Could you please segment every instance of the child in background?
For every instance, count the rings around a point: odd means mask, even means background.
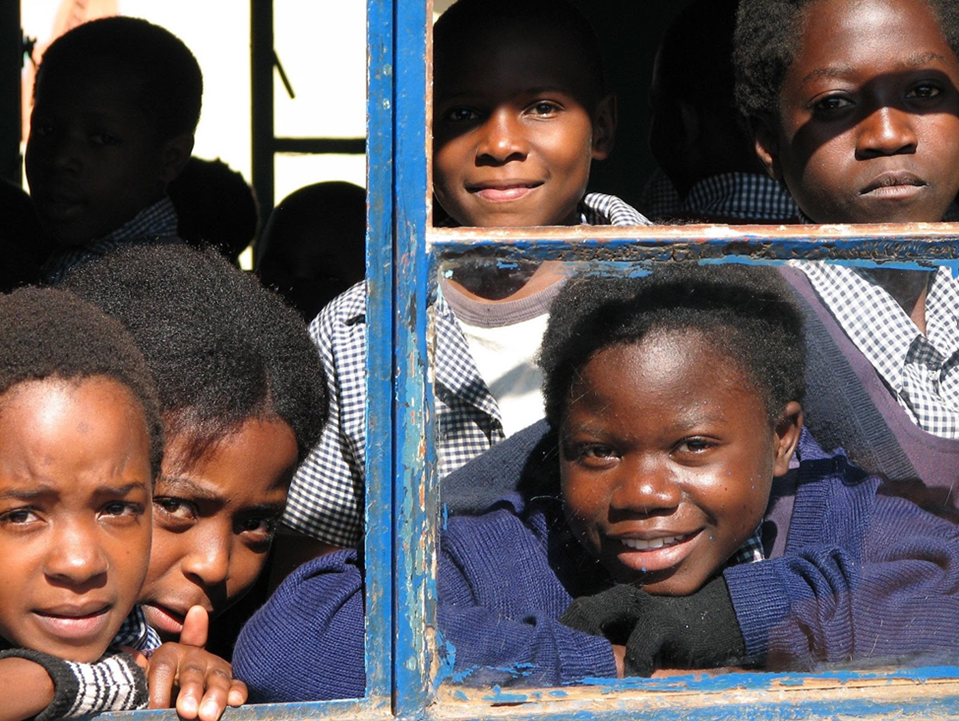
[[[202,75],[194,56],[182,42],[166,30],[139,18],[109,17],[84,23],[59,37],[46,49],[36,80],[30,135],[25,152],[25,168],[33,202],[53,250],[42,269],[45,281],[58,283],[71,267],[125,244],[178,242],[176,211],[166,194],[167,186],[179,173],[191,155],[201,105]]]
[[[933,222],[948,219],[959,185],[959,4],[949,0],[741,0],[736,38],[737,100],[753,128],[757,150],[769,173],[784,183],[809,221],[819,223]],[[920,489],[930,507],[943,511],[956,506],[959,471],[959,285],[948,268],[921,270],[850,267],[798,260],[783,271],[805,308],[810,361],[807,376],[806,423],[825,447],[843,446],[858,465],[895,481],[921,481],[932,489]]]
[[[185,245],[127,247],[74,270],[63,284],[122,323],[134,338],[156,380],[166,438],[164,459],[153,497],[154,532],[150,567],[140,599],[149,622],[164,640],[178,639],[190,607],[200,606],[214,619],[249,591],[264,566],[294,470],[318,438],[327,413],[326,381],[318,354],[300,317],[274,294],[262,288],[254,277],[234,268],[213,249],[202,252]],[[230,651],[233,638],[221,639],[218,647]]]
[[[451,225],[494,227],[591,224],[644,225],[649,221],[617,197],[586,192],[592,160],[604,160],[612,150],[616,123],[616,98],[606,86],[599,43],[584,15],[566,3],[554,0],[460,0],[443,14],[434,27],[433,191]],[[508,270],[482,259],[468,258],[441,284],[433,308],[436,338],[434,356],[438,474],[441,478],[496,443],[542,416],[539,373],[534,361],[552,300],[564,277],[561,263],[529,263]],[[314,550],[354,546],[361,540],[364,508],[366,320],[366,285],[361,283],[331,302],[311,325],[311,333],[320,348],[331,385],[331,417],[320,442],[295,476],[284,525],[314,540]]]

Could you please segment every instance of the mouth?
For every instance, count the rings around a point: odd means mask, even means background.
[[[96,637],[101,634],[105,626],[109,623],[112,606],[108,604],[97,603],[76,607],[59,607],[51,609],[37,610],[33,612],[38,623],[52,636],[71,641],[80,641]]]
[[[860,191],[860,195],[884,198],[901,198],[912,197],[928,184],[913,173],[903,171],[895,172],[890,171],[879,175],[875,178]]]
[[[668,570],[682,563],[695,550],[695,540],[703,533],[701,529],[688,533],[668,533],[640,536],[624,536],[610,539],[619,562],[634,571],[646,574]]]
[[[518,200],[527,196],[541,186],[543,182],[533,181],[513,181],[515,182],[488,183],[473,185],[466,188],[468,192],[490,202],[506,202]]]
[[[148,622],[162,637],[177,637],[182,632],[186,611],[172,608],[152,602],[140,602]]]

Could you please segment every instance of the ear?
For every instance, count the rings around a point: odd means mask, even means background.
[[[789,468],[789,463],[797,447],[803,424],[803,416],[800,404],[795,401],[791,401],[785,407],[782,414],[776,424],[774,443],[776,447],[776,455],[774,469],[774,477],[785,475]]]
[[[615,134],[617,123],[617,99],[615,94],[609,94],[598,102],[593,114],[592,123],[592,159],[597,160],[605,160],[614,148]]]
[[[181,172],[191,156],[194,144],[194,137],[192,133],[187,133],[175,137],[163,143],[161,149],[161,180],[165,186],[174,180]]]
[[[749,125],[752,135],[756,152],[767,172],[772,178],[781,181],[783,178],[779,161],[779,143],[773,119],[767,116],[757,116],[749,119]]]

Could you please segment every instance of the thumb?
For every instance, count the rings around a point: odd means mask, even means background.
[[[190,608],[185,618],[179,640],[181,644],[191,646],[202,648],[206,645],[208,639],[209,621],[209,617],[207,612],[202,606],[196,605]]]

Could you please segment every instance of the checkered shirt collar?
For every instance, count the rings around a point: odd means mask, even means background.
[[[124,621],[110,645],[117,647],[128,646],[144,652],[148,655],[162,644],[157,633],[147,622],[141,606],[137,603]]]
[[[748,219],[756,221],[778,221],[798,217],[798,209],[790,194],[780,182],[764,174],[732,172],[708,177],[696,183],[691,189],[683,205],[683,211],[693,212],[699,215]]]
[[[171,200],[166,196],[159,201],[138,213],[134,218],[104,237],[74,248],[66,248],[54,254],[44,265],[42,272],[44,278],[51,284],[59,283],[74,266],[91,259],[103,256],[114,249],[134,241],[174,236],[177,234],[178,216]]]
[[[754,533],[729,560],[726,565],[731,566],[760,561],[765,559],[765,555],[760,528],[758,528]]]
[[[889,293],[866,277],[860,269],[828,264],[822,261],[791,261],[809,277],[814,289],[850,339],[870,362],[917,424],[926,431],[947,437],[959,437],[959,377],[959,369],[948,375],[959,361],[955,356],[959,350],[959,286],[948,268],[941,267],[936,271],[929,288],[926,303],[927,334],[923,335],[915,324]]]

